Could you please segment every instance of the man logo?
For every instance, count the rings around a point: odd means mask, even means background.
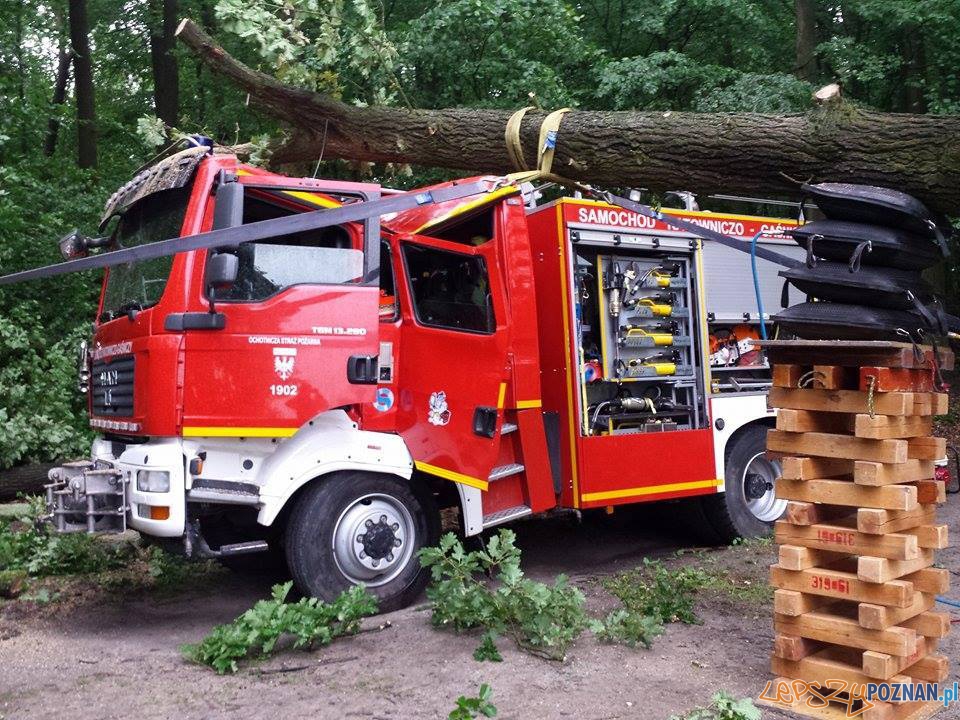
[[[293,374],[297,352],[297,348],[277,348],[273,348],[274,362],[274,369],[281,380],[285,381]]]

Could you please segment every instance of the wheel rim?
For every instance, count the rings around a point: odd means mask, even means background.
[[[337,520],[333,534],[333,555],[340,572],[351,582],[372,587],[377,587],[388,583],[399,575],[411,559],[416,542],[416,531],[413,517],[404,505],[395,497],[384,494],[368,494],[356,499],[341,514]]]
[[[776,478],[780,476],[780,464],[766,457],[763,451],[753,456],[746,464],[745,469],[740,480],[740,489],[746,504],[751,513],[759,520],[766,523],[772,523],[780,517],[785,511],[787,500],[776,498],[774,486]]]

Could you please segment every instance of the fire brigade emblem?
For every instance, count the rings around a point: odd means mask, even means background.
[[[293,374],[297,352],[296,348],[273,348],[274,362],[274,369],[276,373],[281,380],[285,381]]]
[[[444,391],[432,392],[429,401],[429,406],[428,421],[432,424],[439,426],[443,426],[449,423],[451,413],[447,404],[446,395]]]

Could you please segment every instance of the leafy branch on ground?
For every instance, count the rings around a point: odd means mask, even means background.
[[[637,618],[629,608],[612,613],[604,620],[593,618],[586,612],[584,595],[561,574],[551,586],[525,578],[520,567],[520,551],[515,544],[515,532],[504,528],[480,550],[467,552],[458,538],[450,532],[442,538],[438,547],[425,548],[420,551],[421,564],[431,569],[432,581],[426,592],[431,604],[433,625],[451,627],[458,632],[481,627],[485,631],[481,645],[474,654],[476,660],[497,658],[495,639],[497,635],[508,635],[525,651],[552,660],[563,660],[569,646],[585,629],[590,629],[602,640],[649,647],[652,638],[660,633],[660,624],[648,618]]]
[[[701,622],[694,610],[696,591],[710,583],[710,579],[707,573],[697,568],[687,567],[672,570],[665,567],[661,561],[644,558],[643,568],[638,568],[606,578],[602,582],[603,586],[623,603],[626,608],[640,614],[657,618],[663,623],[680,622],[688,624],[697,624]]]
[[[456,702],[456,707],[448,714],[448,720],[473,720],[480,717],[491,718],[497,716],[497,707],[491,702],[492,692],[490,686],[484,683],[479,688],[478,695],[469,697],[461,695]]]
[[[681,716],[672,716],[670,720],[761,720],[761,711],[754,706],[751,698],[736,699],[725,691],[721,691],[713,696],[710,707],[698,707]]]
[[[255,605],[230,623],[215,627],[200,643],[183,645],[180,650],[188,660],[213,667],[219,674],[238,671],[238,661],[251,656],[265,658],[276,651],[280,639],[286,635],[295,638],[292,647],[311,649],[329,644],[338,637],[355,634],[359,631],[361,618],[377,613],[376,599],[360,586],[354,586],[343,592],[330,604],[315,598],[303,598],[294,603],[285,602],[293,582],[273,586],[271,599],[258,601]]]

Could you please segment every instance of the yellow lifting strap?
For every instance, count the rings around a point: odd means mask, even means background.
[[[541,124],[538,141],[537,169],[533,170],[528,167],[524,157],[520,134],[522,121],[527,112],[536,108],[529,106],[516,111],[509,119],[505,128],[505,142],[511,162],[517,171],[506,176],[512,181],[517,183],[528,182],[543,179],[589,191],[586,186],[558,175],[552,172],[552,165],[555,153],[558,133],[564,114],[569,112],[570,108],[563,108],[550,113],[544,119]]]

